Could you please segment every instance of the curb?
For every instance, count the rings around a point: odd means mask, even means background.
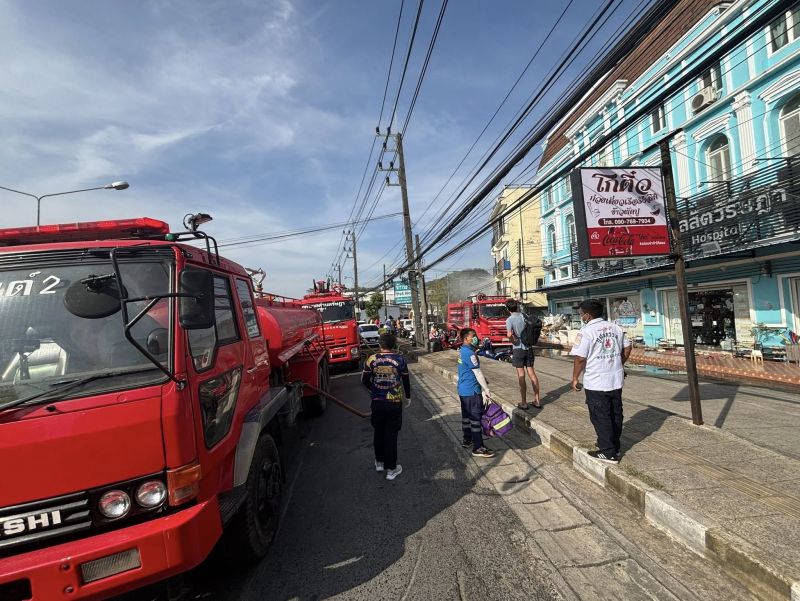
[[[692,551],[720,565],[724,571],[741,582],[757,597],[766,601],[800,601],[800,582],[789,578],[790,568],[778,564],[772,557],[768,560],[760,556],[761,552],[748,543],[710,521],[681,506],[679,502],[668,494],[655,489],[616,466],[608,466],[592,458],[570,437],[538,419],[515,411],[515,405],[496,397],[494,399],[508,414],[513,416],[515,424],[526,430],[547,449],[571,462],[576,471],[599,485],[612,491],[627,501],[654,526],[667,533]],[[452,382],[457,381],[457,374],[447,368],[435,365],[430,358],[423,356],[417,361],[421,367]]]

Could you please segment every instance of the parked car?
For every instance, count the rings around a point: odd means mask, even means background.
[[[379,327],[373,324],[363,324],[358,326],[359,335],[363,343],[370,346],[374,346],[378,345],[379,337]]]

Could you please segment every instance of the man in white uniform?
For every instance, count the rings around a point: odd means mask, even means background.
[[[592,451],[589,455],[606,463],[615,464],[619,462],[620,442],[623,421],[622,390],[625,375],[623,367],[631,353],[630,343],[621,327],[602,319],[603,305],[599,300],[589,299],[581,303],[579,308],[584,324],[570,353],[574,358],[572,386],[575,391],[580,390],[579,377],[584,371],[583,384],[591,421],[597,434],[598,451]]]

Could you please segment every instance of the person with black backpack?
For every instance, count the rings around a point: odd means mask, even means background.
[[[534,395],[533,407],[540,408],[540,395],[539,380],[534,368],[534,347],[541,333],[542,326],[541,320],[530,317],[521,312],[519,303],[514,299],[506,300],[506,306],[511,313],[505,322],[508,336],[512,342],[512,365],[516,368],[520,390],[521,400],[517,407],[527,411],[530,407],[527,400],[526,372],[531,381]]]

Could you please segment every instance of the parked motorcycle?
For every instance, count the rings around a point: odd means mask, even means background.
[[[505,362],[511,362],[511,349],[495,351],[491,341],[489,338],[485,338],[480,348],[476,354],[483,357]]]

